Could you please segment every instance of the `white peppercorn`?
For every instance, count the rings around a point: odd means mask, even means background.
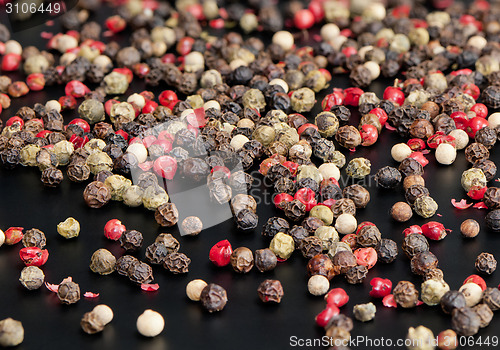
[[[445,143],[442,143],[436,148],[435,155],[437,162],[444,165],[449,165],[453,163],[455,161],[457,153],[456,154],[456,149],[453,145]]]
[[[406,144],[404,143],[400,143],[395,145],[391,148],[391,155],[395,161],[400,162],[401,162],[411,154],[412,152],[411,148]]]
[[[249,138],[244,135],[238,134],[233,137],[230,143],[230,146],[236,151],[238,151],[242,149],[245,143],[249,142]]]
[[[5,235],[3,231],[1,229],[0,231],[0,248],[5,242]]]
[[[488,117],[488,121],[489,127],[494,129],[498,126],[500,125],[500,112],[495,112],[497,113],[493,113]]]
[[[332,40],[340,34],[340,30],[338,26],[336,24],[332,23],[328,23],[328,24],[323,25],[320,31],[320,34],[323,40],[328,42]]]
[[[363,322],[367,322],[373,320],[375,317],[376,311],[376,307],[371,301],[370,303],[354,305],[353,312],[355,318],[359,321]]]
[[[330,287],[330,284],[329,279],[322,275],[314,275],[309,278],[308,285],[308,290],[312,295],[319,296],[323,295],[327,293]]]
[[[433,332],[429,329],[423,326],[419,326],[416,328],[410,327],[406,338],[409,342],[405,342],[408,350],[432,350],[435,348],[434,343],[435,340]]]
[[[0,321],[0,346],[7,347],[16,346],[22,343],[24,339],[24,329],[21,322],[15,320],[11,318],[8,318]]]
[[[483,292],[482,291],[481,287],[475,283],[466,283],[460,287],[459,292],[461,292],[464,296],[466,300],[466,306],[471,307],[475,306],[476,305],[481,301]]]
[[[186,293],[189,299],[193,301],[199,301],[200,299],[202,290],[207,286],[206,282],[200,279],[196,279],[189,282],[186,287]]]
[[[352,215],[351,214],[343,213],[337,219],[335,223],[335,229],[341,234],[348,234],[352,233],[356,230],[357,226],[357,222],[356,218]]]
[[[60,222],[57,226],[57,232],[62,236],[67,239],[78,237],[80,230],[80,226],[79,222],[75,219],[71,217],[70,217],[65,220],[66,221]]]
[[[465,131],[460,129],[454,129],[456,130],[451,131],[449,135],[455,138],[455,147],[457,150],[461,150],[468,146],[469,141],[469,137]],[[500,123],[500,112],[499,114],[499,125]]]
[[[292,34],[290,32],[286,31],[278,31],[273,35],[272,39],[272,43],[280,46],[286,51],[290,51],[294,44],[294,38]]]
[[[26,266],[21,272],[19,280],[22,285],[29,290],[34,290],[39,288],[43,285],[45,276],[43,272],[39,267],[35,266]]]
[[[335,164],[331,163],[322,163],[318,168],[319,171],[323,178],[324,179],[334,178],[338,181],[340,178],[340,171],[339,169]]]
[[[60,103],[56,100],[50,100],[46,102],[45,107],[47,111],[48,112],[54,110],[58,112],[61,112],[61,108],[62,108]]]
[[[101,322],[101,323],[105,325],[110,323],[112,320],[114,316],[112,309],[109,306],[102,304],[95,306],[92,312],[95,313],[98,318]]]
[[[138,330],[141,335],[148,337],[154,337],[158,335],[163,331],[165,323],[164,319],[161,314],[157,312],[150,309],[147,309],[138,317],[136,325]]]

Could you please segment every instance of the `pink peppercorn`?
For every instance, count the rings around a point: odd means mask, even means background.
[[[111,240],[118,240],[126,230],[125,224],[124,226],[119,219],[110,219],[106,224],[104,228],[104,233],[105,237]]]
[[[71,80],[73,81],[68,82],[65,87],[65,94],[69,96],[71,96],[75,98],[81,98],[85,96],[86,94],[90,92],[90,90],[86,85],[81,82],[76,80]]]
[[[230,263],[230,259],[233,251],[230,242],[227,240],[222,240],[215,244],[210,250],[209,255],[209,259],[217,266],[222,267],[227,265]]]

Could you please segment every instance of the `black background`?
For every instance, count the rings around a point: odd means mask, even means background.
[[[0,251],[0,319],[10,317],[22,321],[25,329],[25,341],[18,349],[59,349],[63,348],[86,349],[122,348],[131,349],[290,349],[290,337],[318,339],[324,335],[324,331],[315,326],[314,316],[326,306],[323,297],[312,297],[307,291],[306,260],[297,252],[286,262],[280,264],[272,273],[262,274],[255,269],[245,275],[236,274],[230,267],[217,268],[208,261],[208,252],[211,246],[222,239],[229,239],[233,247],[246,246],[253,250],[269,246],[259,233],[269,217],[282,214],[270,205],[258,205],[259,227],[252,233],[239,233],[231,220],[203,231],[198,237],[180,237],[177,228],[163,229],[157,225],[151,212],[141,208],[129,208],[118,202],[113,202],[98,210],[88,208],[81,197],[85,184],[75,184],[66,179],[58,189],[46,189],[41,185],[39,171],[34,168],[21,168],[11,171],[0,169],[0,227],[4,230],[11,226],[37,227],[46,233],[50,257],[44,268],[47,282],[56,284],[69,275],[80,285],[82,292],[89,291],[100,293],[99,299],[83,299],[74,306],[60,305],[56,295],[43,288],[37,291],[27,291],[17,282],[23,265],[18,256],[19,246],[1,246]],[[441,166],[429,155],[430,164],[425,168],[425,179],[431,194],[439,204],[440,217],[425,220],[415,217],[403,225],[390,220],[388,210],[395,202],[404,200],[402,187],[392,191],[378,190],[373,183],[368,188],[372,196],[369,206],[357,214],[357,221],[371,220],[379,227],[384,237],[395,239],[399,246],[402,241],[402,230],[412,224],[421,224],[431,220],[439,221],[452,231],[445,240],[431,243],[431,250],[439,259],[439,267],[444,271],[445,279],[452,289],[458,289],[468,275],[475,273],[474,260],[479,253],[486,251],[500,258],[500,235],[488,231],[484,225],[485,210],[469,209],[461,211],[452,207],[449,200],[467,198],[460,185],[461,173],[469,167],[461,150],[453,166]],[[99,248],[109,249],[116,257],[124,254],[118,244],[104,239],[103,226],[111,218],[118,218],[130,229],[137,229],[144,234],[146,246],[153,242],[157,234],[168,231],[180,239],[181,251],[192,258],[189,274],[179,276],[172,275],[161,267],[154,266],[155,280],[160,286],[159,291],[147,293],[117,274],[101,276],[92,273],[88,267],[92,253]],[[450,319],[437,307],[420,306],[413,309],[390,309],[368,296],[370,279],[378,276],[392,279],[394,285],[400,280],[409,280],[420,288],[421,278],[410,273],[409,260],[400,252],[397,262],[387,265],[378,264],[371,270],[363,285],[348,285],[341,276],[331,280],[331,286],[345,288],[351,299],[341,312],[352,317],[352,306],[374,300],[378,310],[375,320],[365,324],[355,321],[351,337],[388,338],[395,340],[405,338],[409,326],[426,325],[436,334],[450,327]],[[196,278],[222,285],[227,290],[229,301],[223,312],[207,314],[199,304],[188,300],[185,294],[186,283]],[[404,141],[393,132],[384,129],[379,140],[374,146],[346,154],[348,159],[364,156],[372,162],[372,174],[385,165],[398,166],[390,157],[390,149],[393,144]],[[105,303],[114,310],[115,318],[101,334],[89,336],[81,331],[79,324],[81,316],[99,303]],[[166,323],[164,333],[153,339],[147,339],[137,333],[135,323],[138,316],[149,307],[164,315]],[[258,285],[266,278],[280,279],[286,293],[280,305],[261,304],[256,292]],[[63,87],[56,87],[13,100],[12,106],[0,115],[5,122],[19,107],[63,96]],[[55,33],[60,28],[57,24],[53,27],[41,26],[13,35],[21,44],[43,47],[45,42],[38,34],[43,30]],[[81,233],[77,239],[66,240],[57,234],[56,225],[71,215],[81,223]],[[460,223],[467,218],[479,220],[482,229],[479,236],[471,240],[462,239],[459,232]],[[488,336],[497,336],[500,323],[498,317],[477,334],[484,339]],[[388,81],[377,81],[369,88],[380,97]],[[348,87],[348,79],[344,76],[335,76],[331,87]],[[141,80],[133,84],[125,96],[146,89]],[[498,272],[484,278],[489,286],[498,286]],[[251,192],[255,196],[267,189],[260,180]],[[94,16],[101,23],[110,11],[106,10]],[[493,149],[491,158],[496,162],[500,159],[498,150]],[[123,33],[112,39],[125,41],[127,34]],[[157,93],[170,87],[162,86],[151,90]],[[180,211],[181,220],[192,213]],[[67,122],[76,115],[67,112]],[[368,349],[372,348],[361,343],[357,348]],[[137,257],[144,258],[144,248]],[[358,125],[355,117],[351,124]]]

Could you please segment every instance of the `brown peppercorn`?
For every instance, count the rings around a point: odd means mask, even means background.
[[[346,281],[350,284],[358,284],[363,282],[366,277],[368,272],[368,268],[365,266],[361,265],[357,265],[357,266],[351,268],[346,272],[345,277]]]
[[[206,286],[202,291],[200,296],[200,300],[203,306],[208,312],[213,313],[211,312],[221,311],[225,306],[228,300],[226,290],[222,287],[216,284],[211,283]]]
[[[306,213],[306,205],[295,198],[294,200],[286,202],[283,209],[285,216],[289,219],[293,221],[298,221],[304,217]]]
[[[457,332],[459,335],[466,336],[471,336],[476,334],[479,330],[481,323],[481,319],[472,308],[468,307],[461,308],[455,308],[452,313],[452,318],[451,322],[453,330]]]
[[[486,159],[490,158],[490,152],[483,144],[475,142],[467,146],[465,150],[465,157],[467,161],[473,164],[479,160]]]
[[[56,168],[50,167],[42,171],[41,177],[41,181],[45,187],[56,187],[61,183],[63,179],[63,175],[62,171]]]
[[[339,273],[339,268],[336,268],[329,257],[325,254],[318,254],[309,260],[307,266],[308,276],[320,275],[324,276],[330,280]]]
[[[440,108],[438,104],[434,102],[430,101],[426,101],[421,107],[421,110],[430,112],[429,113],[432,120],[433,119],[439,114]]]
[[[298,247],[304,257],[310,259],[315,256],[319,254],[323,251],[323,243],[321,239],[319,237],[315,236],[308,236],[300,241]]]
[[[410,205],[404,202],[396,202],[392,207],[390,211],[391,217],[395,220],[399,222],[405,222],[411,219],[413,213],[411,208]]]
[[[367,189],[362,186],[357,184],[354,184],[344,188],[343,193],[344,198],[351,199],[354,203],[357,208],[365,208],[368,204],[370,200],[370,194]]]
[[[247,273],[253,268],[254,264],[254,259],[252,251],[248,248],[244,247],[237,247],[233,252],[230,259],[230,263],[235,271],[241,273]]]
[[[43,249],[46,245],[46,236],[41,230],[34,228],[31,229],[26,231],[23,236],[22,241],[23,246],[26,247],[37,247],[41,249]]]
[[[335,136],[336,141],[343,147],[348,149],[352,149],[360,145],[362,141],[361,135],[359,131],[353,126],[349,125],[346,125],[339,128]]]
[[[90,312],[86,312],[83,316],[80,322],[81,327],[84,332],[88,334],[94,334],[100,332],[104,329],[104,325],[102,324],[101,320],[96,313]]]
[[[381,234],[379,230],[376,226],[372,225],[363,226],[356,236],[356,242],[359,247],[372,247],[376,248],[380,244],[381,238]]]
[[[475,220],[471,219],[466,219],[468,220],[463,221],[460,227],[460,231],[463,237],[469,238],[473,238],[477,236],[478,235],[480,231],[480,227],[479,223]]]
[[[282,298],[284,294],[282,286],[279,280],[275,280],[267,279],[260,284],[257,291],[260,299],[264,302],[271,302],[280,303]]]
[[[353,200],[348,198],[343,198],[336,200],[331,209],[335,218],[339,217],[342,214],[349,214],[355,216],[356,214],[356,206]]]
[[[165,245],[161,243],[155,242],[147,247],[145,255],[146,255],[146,259],[152,264],[163,264],[163,263],[165,259],[170,253],[170,252]]]
[[[143,237],[142,233],[136,230],[128,230],[124,232],[123,233],[119,239],[121,247],[125,249],[127,251],[134,251],[139,250],[142,245],[143,241]]]
[[[431,122],[427,120],[423,119],[416,119],[411,125],[409,131],[411,136],[415,137],[416,138],[425,139],[431,137],[434,133],[434,128]]]
[[[303,226],[295,225],[288,231],[288,233],[294,240],[295,245],[297,249],[300,249],[300,243],[301,241],[309,236],[309,233]],[[315,253],[313,256],[316,255]]]
[[[123,255],[123,256],[117,259],[115,266],[115,271],[119,274],[123,276],[127,276],[128,274],[128,270],[132,263],[138,262],[138,259],[133,256],[129,255]]]
[[[492,254],[484,252],[477,257],[475,264],[475,266],[478,272],[490,275],[491,274],[495,271],[497,266],[497,262],[495,258]]]
[[[406,157],[400,164],[400,165],[398,169],[404,176],[415,175],[423,175],[424,171],[423,167],[418,161],[413,158],[409,157]]]
[[[317,217],[313,217],[309,216],[302,221],[302,227],[304,227],[310,236],[311,235],[315,233],[318,228],[325,225],[325,224],[321,219]],[[286,231],[281,231],[284,232]]]
[[[99,208],[106,204],[110,201],[111,197],[111,191],[105,186],[103,182],[97,181],[93,181],[87,185],[83,193],[84,200],[89,207],[94,208]]]
[[[332,326],[333,327],[329,327],[326,331],[326,337],[328,337],[329,343],[330,345],[348,343],[351,336],[350,332],[344,328]]]
[[[92,272],[97,273],[102,275],[106,275],[110,274],[115,271],[116,259],[111,252],[105,249],[99,249],[94,252],[91,258],[90,268]]]
[[[155,214],[155,219],[158,224],[163,227],[169,227],[173,226],[177,223],[179,214],[176,206],[172,203],[165,203],[156,208]]]
[[[457,336],[456,332],[450,329],[448,329],[439,333],[437,337],[437,345],[440,350],[453,350],[457,349],[459,343],[458,342]]]
[[[421,234],[416,233],[412,233],[405,237],[403,241],[402,248],[406,255],[410,259],[417,254],[429,251],[429,244],[425,236]]]
[[[473,167],[476,168],[481,169],[486,177],[486,181],[488,182],[494,179],[496,175],[497,171],[497,168],[496,163],[488,159],[480,159],[473,163]]]
[[[464,295],[461,291],[450,290],[443,295],[440,301],[441,309],[442,307],[443,312],[447,314],[451,314],[455,308],[462,308],[466,306],[466,300]]]
[[[256,250],[255,253],[255,259],[254,263],[256,268],[261,272],[264,272],[271,271],[276,267],[277,263],[277,258],[275,254],[269,248],[265,248],[265,249]]]
[[[394,287],[393,292],[394,299],[396,303],[404,308],[410,308],[415,307],[418,301],[419,291],[415,288],[414,284],[408,281],[401,281]]]
[[[492,128],[486,126],[477,131],[475,135],[475,141],[483,145],[488,149],[491,149],[495,144],[497,140],[497,135],[496,131]]]
[[[80,300],[80,288],[78,284],[72,281],[65,281],[59,285],[57,295],[61,302],[65,304],[73,304]]]
[[[418,197],[425,196],[423,195],[427,196],[430,194],[428,189],[422,185],[416,184],[418,185],[413,185],[407,188],[405,192],[405,198],[407,202],[411,205],[413,205],[415,201]]]
[[[153,272],[151,266],[145,263],[138,260],[131,263],[127,271],[127,275],[131,281],[138,284],[149,283],[153,280]]]
[[[82,182],[88,179],[90,175],[90,170],[89,166],[85,163],[70,163],[66,169],[66,173],[69,179],[74,182]]]
[[[483,201],[486,206],[490,209],[499,209],[500,207],[500,188],[496,187],[490,187],[485,191]]]
[[[191,262],[191,259],[182,253],[175,252],[168,255],[167,256],[164,261],[164,267],[174,274],[187,273],[189,266]]]
[[[396,242],[390,239],[384,238],[382,238],[378,247],[376,247],[378,257],[378,261],[382,262],[383,263],[390,263],[394,261],[397,257],[398,253],[398,248]],[[354,234],[353,237],[355,237]]]
[[[340,273],[345,273],[351,268],[356,266],[357,265],[357,261],[356,257],[352,252],[346,251],[341,251],[336,253],[332,260],[335,270],[340,270]]]
[[[483,297],[482,302],[487,305],[492,311],[496,311],[500,310],[500,290],[497,288],[487,288],[483,293]]]
[[[488,326],[490,323],[493,317],[493,311],[485,304],[478,304],[471,309],[479,316],[480,320],[480,328],[484,328]]]
[[[426,270],[424,274],[424,281],[431,279],[443,280],[444,279],[444,275],[442,270],[438,268],[433,268]]]
[[[429,270],[436,268],[438,264],[438,259],[432,252],[428,251],[427,252],[423,252],[415,255],[411,260],[411,269],[412,273],[419,275],[423,275]]]
[[[169,253],[177,252],[180,248],[180,244],[177,239],[174,238],[171,234],[163,233],[159,234],[155,240],[155,243],[160,243],[164,245],[167,249]]]

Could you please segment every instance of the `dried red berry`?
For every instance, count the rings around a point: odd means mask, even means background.
[[[65,94],[69,96],[73,96],[75,98],[81,98],[85,96],[86,94],[90,92],[90,90],[86,85],[81,82],[76,80],[71,80],[73,81],[68,82],[65,87]]]
[[[23,228],[21,227],[10,227],[4,232],[5,238],[5,244],[9,245],[13,245],[16,244],[22,240],[23,236]]]
[[[106,27],[112,32],[117,33],[124,30],[126,26],[126,20],[121,17],[117,15],[115,15],[106,19],[105,22]]]
[[[21,259],[25,264],[27,266],[41,266],[45,264],[47,260],[49,255],[48,250],[44,249],[43,250],[37,247],[26,247],[21,249],[19,254]]]
[[[88,122],[83,119],[79,118],[75,118],[68,123],[70,125],[77,125],[82,128],[82,130],[86,133],[90,132],[90,126]]]
[[[158,97],[158,98],[160,104],[169,108],[172,109],[178,101],[178,98],[175,92],[171,90],[163,90]]]
[[[119,219],[110,219],[106,224],[104,228],[104,233],[105,237],[111,240],[118,240],[126,230],[125,224],[124,226]]]
[[[420,151],[426,148],[426,146],[425,142],[421,139],[417,138],[414,138],[407,141],[407,145],[414,151]]]
[[[1,65],[1,69],[4,71],[13,71],[18,70],[22,59],[21,55],[13,53],[8,53],[10,54],[7,54],[3,57]]]
[[[305,204],[306,208],[306,211],[310,211],[317,203],[315,196],[316,196],[314,191],[313,191],[309,188],[305,187],[300,189],[295,193],[294,198]]]
[[[14,117],[9,118],[6,123],[6,126],[10,126],[14,124],[14,123],[18,123],[22,129],[24,127],[24,123],[23,119],[18,116],[14,116]]]
[[[30,90],[35,91],[40,91],[44,89],[45,85],[45,78],[43,74],[41,73],[33,73],[28,75],[26,79],[26,83],[30,89]]]
[[[129,68],[123,67],[121,68],[114,68],[113,71],[126,76],[127,78],[128,83],[131,83],[133,79],[133,72]]]
[[[422,228],[422,234],[429,239],[434,240],[441,240],[445,238],[447,234],[447,230],[445,228],[443,224],[435,221],[431,221],[421,226]]]
[[[349,301],[349,297],[343,288],[334,288],[327,293],[324,298],[326,301],[328,305],[333,305],[337,307],[341,307],[345,305]]]
[[[357,249],[353,252],[356,257],[358,266],[359,265],[365,266],[369,269],[371,269],[376,263],[378,258],[377,253],[375,249],[371,247],[367,247],[369,248],[359,248]]]
[[[413,158],[416,160],[424,167],[430,162],[428,160],[422,152],[414,152],[409,155],[409,158]]]
[[[355,88],[348,88],[344,90],[345,97],[344,100],[344,104],[349,106],[353,106],[355,107],[359,106],[359,100],[360,96],[365,92],[362,89],[353,87]]]
[[[339,314],[340,312],[339,308],[336,305],[330,304],[314,318],[316,323],[319,327],[323,327],[327,326],[327,325],[331,319],[333,317]]]
[[[419,225],[413,225],[403,230],[403,233],[405,237],[412,233],[414,233],[423,234],[422,229]]]
[[[388,279],[383,279],[378,277],[374,277],[370,282],[371,287],[372,285],[372,289],[369,293],[370,296],[376,298],[383,298],[391,293],[392,287],[392,282]]]
[[[338,105],[342,105],[344,100],[344,96],[342,92],[338,91],[332,93],[327,95],[326,95],[321,104],[324,111],[330,111],[333,107]]]
[[[63,110],[72,110],[76,108],[77,103],[76,99],[72,96],[71,95],[67,95],[59,98],[58,101],[60,103],[62,111]]]
[[[358,225],[356,230],[356,234],[358,234],[361,230],[363,228],[366,226],[377,226],[373,223],[368,221],[364,221],[359,224]]]
[[[474,138],[477,131],[487,126],[489,126],[489,124],[487,120],[481,117],[474,117],[468,121],[468,123],[467,127],[465,131],[466,131],[469,137]]]
[[[177,161],[173,157],[165,155],[158,158],[154,161],[154,163],[153,168],[156,174],[168,180],[172,180],[174,177],[177,170]]]
[[[230,259],[233,251],[230,242],[227,240],[222,240],[214,245],[210,250],[209,254],[209,258],[215,265],[220,267],[228,265],[230,263]]]
[[[383,99],[385,100],[389,100],[401,106],[404,102],[405,101],[405,97],[403,91],[398,88],[394,87],[387,87],[384,92],[383,95]]]
[[[475,113],[477,117],[486,118],[488,115],[488,109],[485,104],[480,103],[476,103],[476,104],[472,106],[470,110]]]
[[[362,139],[362,141],[361,145],[364,146],[370,146],[374,144],[377,141],[378,137],[378,131],[376,127],[372,125],[368,124],[365,124],[361,126],[361,128],[360,132]]]
[[[394,298],[393,294],[389,294],[383,298],[382,302],[385,307],[390,307],[397,308],[397,304]]]
[[[184,56],[191,52],[195,39],[190,37],[182,37],[178,42],[176,48],[177,52],[181,55]]]
[[[369,114],[373,114],[377,116],[382,126],[387,122],[388,116],[386,112],[381,108],[377,108],[379,107],[372,109],[369,113]]]
[[[488,187],[486,186],[482,187],[478,186],[473,186],[468,192],[467,194],[471,199],[476,200],[482,200],[486,191]]]
[[[311,28],[315,22],[315,18],[313,13],[308,9],[304,9],[297,11],[294,15],[294,23],[295,27],[302,30]]]

